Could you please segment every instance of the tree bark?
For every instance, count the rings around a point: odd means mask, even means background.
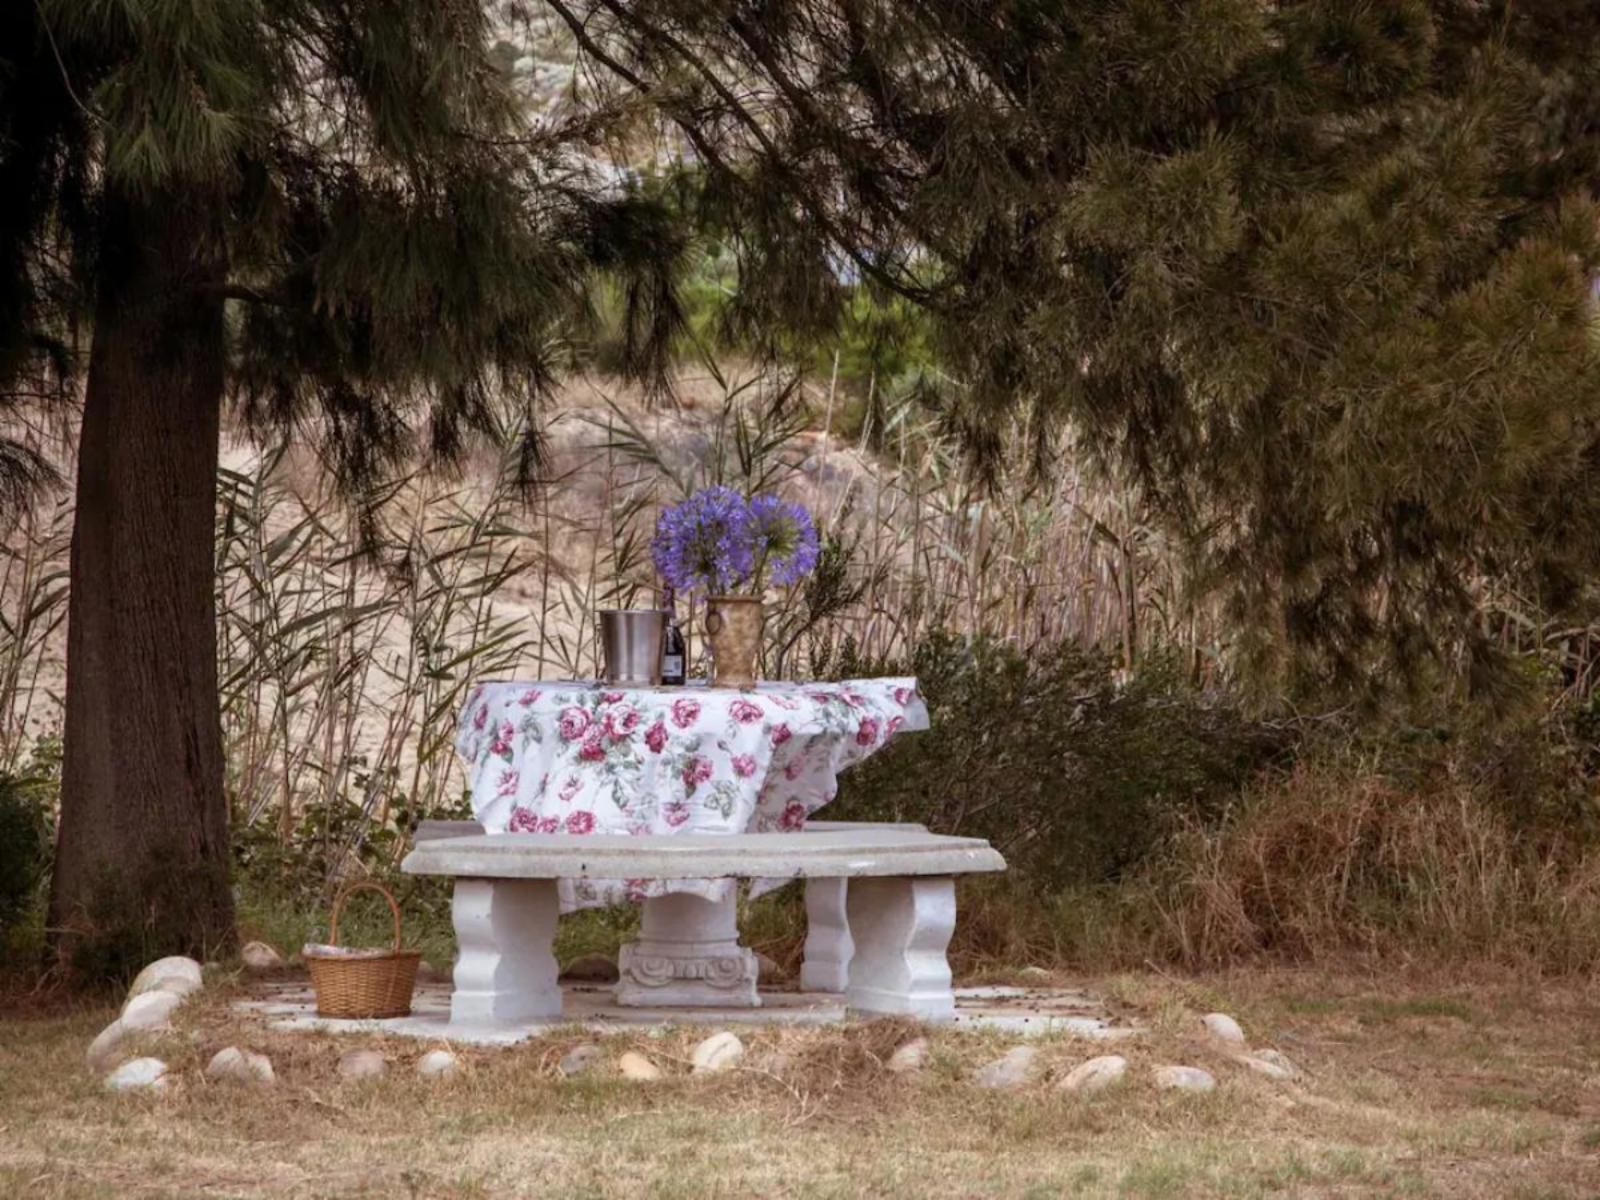
[[[226,353],[222,294],[227,262],[215,209],[200,198],[110,196],[106,200],[100,281],[81,434],[71,564],[62,800],[49,918],[53,944],[83,974],[112,978],[164,954],[210,955],[232,942],[233,922],[215,642],[214,547],[215,491]]]

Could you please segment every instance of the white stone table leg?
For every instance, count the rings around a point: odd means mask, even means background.
[[[719,903],[681,892],[645,900],[642,909],[640,938],[621,947],[616,997],[618,1005],[638,1007],[712,1006],[759,1006],[756,956],[738,943],[736,894]]]
[[[854,950],[847,914],[848,878],[811,878],[806,881],[804,894],[807,923],[807,931],[800,977],[801,991],[841,993],[846,991],[850,961]]]
[[[555,880],[458,878],[453,891],[452,914],[458,947],[451,1004],[451,1022],[475,1025],[512,1025],[562,1017],[562,995],[558,982],[558,966],[552,951],[560,907]]]
[[[848,927],[855,944],[846,993],[846,1008],[863,1013],[909,1015],[933,1021],[954,1019],[955,1005],[946,953],[955,924],[956,909],[954,881],[951,877],[863,877],[850,880],[847,905]]]

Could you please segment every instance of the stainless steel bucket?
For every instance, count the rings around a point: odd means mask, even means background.
[[[600,610],[599,625],[603,682],[616,684],[652,686],[660,684],[662,658],[667,620],[664,610]]]

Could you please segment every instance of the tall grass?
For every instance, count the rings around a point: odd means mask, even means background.
[[[1027,459],[1028,430],[1017,425],[1006,431],[998,473],[983,477],[969,468],[957,443],[909,392],[879,404],[888,433],[874,438],[870,421],[854,443],[840,444],[831,428],[838,384],[756,374],[737,377],[710,363],[706,371],[713,390],[695,454],[656,437],[645,417],[611,401],[603,417],[591,416],[609,453],[649,471],[652,502],[632,514],[642,534],[657,508],[709,483],[785,493],[810,505],[832,542],[831,572],[780,604],[768,624],[767,671],[775,675],[834,659],[845,637],[864,661],[905,660],[933,629],[994,638],[1025,648],[1069,642],[1114,649],[1128,667],[1150,647],[1190,646],[1194,672],[1219,659],[1214,619],[1187,601],[1180,559],[1141,517],[1131,494],[1080,465],[1064,435],[1053,451],[1064,467],[1046,477],[1036,476]]]
[[[594,378],[576,381],[544,433],[551,449],[546,485],[530,497],[519,493],[511,460],[483,454],[454,479],[416,473],[370,499],[381,518],[365,531],[294,446],[235,447],[219,477],[217,540],[219,661],[230,796],[236,828],[258,841],[317,842],[315,860],[329,879],[400,852],[410,818],[458,809],[464,781],[452,748],[455,717],[473,681],[496,676],[588,677],[596,673],[595,610],[653,602],[648,542],[658,507],[710,482],[780,492],[810,505],[826,532],[822,568],[810,583],[773,603],[764,658],[769,676],[801,676],[851,662],[912,661],[935,629],[988,638],[1032,657],[1066,643],[1111,656],[1130,675],[1154,648],[1178,654],[1192,680],[1211,680],[1226,657],[1226,631],[1210,609],[1187,596],[1183,557],[1145,521],[1129,493],[1080,466],[1067,441],[1054,447],[1060,467],[1046,479],[1030,472],[1027,428],[1008,428],[997,477],[980,480],[934,416],[907,392],[878,392],[852,439],[840,437],[838,375],[816,378],[710,361],[680,380],[678,404],[651,406]],[[1366,902],[1405,883],[1406,931],[1447,930],[1464,945],[1500,946],[1537,911],[1551,916],[1580,959],[1588,936],[1578,918],[1595,882],[1568,863],[1509,857],[1497,816],[1431,803],[1410,808],[1412,826],[1383,816],[1403,799],[1352,785],[1348,806],[1252,802],[1219,827],[1196,825],[1172,846],[1172,871],[1140,893],[1119,892],[1117,921],[1100,921],[1149,952],[1198,964],[1265,952],[1299,954],[1339,936],[1365,945],[1405,932]],[[70,504],[54,503],[29,513],[4,541],[0,579],[0,771],[16,769],[38,737],[59,726]],[[990,940],[1047,958],[1072,956],[1089,943],[1098,902],[1032,906],[1049,924],[1003,923],[1004,898],[972,909]],[[1588,632],[1552,632],[1576,663],[1574,698],[1588,677]],[[1349,893],[1329,893],[1329,877],[1371,883],[1352,924]],[[694,652],[698,612],[685,613]]]
[[[450,745],[454,716],[473,677],[514,671],[524,662],[533,632],[525,622],[497,610],[493,596],[508,580],[537,564],[528,531],[518,525],[510,462],[497,462],[483,486],[447,488],[423,475],[395,482],[379,546],[364,547],[348,508],[327,493],[296,491],[285,468],[288,448],[280,444],[263,453],[245,470],[223,469],[219,483],[218,636],[225,743],[236,822],[248,825],[271,818],[286,839],[306,798],[347,797],[380,825],[388,822],[397,800],[427,811],[454,785]]]
[[[230,797],[236,826],[294,837],[304,814],[329,801],[352,804],[362,814],[353,831],[341,822],[344,861],[373,830],[456,803],[464,784],[452,749],[455,716],[473,680],[498,676],[588,677],[596,673],[595,611],[654,602],[648,545],[658,507],[710,482],[786,493],[813,507],[828,537],[818,578],[772,605],[765,667],[772,676],[802,674],[837,659],[847,640],[859,661],[907,655],[932,628],[987,634],[1025,646],[1071,640],[1114,647],[1130,661],[1144,643],[1169,636],[1173,573],[1127,499],[1069,469],[1045,485],[1009,467],[991,489],[979,484],[935,423],[908,400],[875,402],[888,429],[842,444],[827,425],[840,398],[835,374],[823,385],[789,372],[706,361],[681,381],[682,406],[649,406],[594,379],[577,381],[545,433],[553,449],[546,485],[530,498],[518,492],[510,458],[480,457],[454,480],[418,472],[365,499],[380,520],[360,529],[347,503],[327,490],[313,464],[287,442],[232,453],[220,473],[216,548],[219,669]],[[4,542],[0,594],[0,768],[15,767],[37,736],[59,725],[71,505],[64,501],[29,512]],[[698,612],[685,613],[694,649]]]
[[[64,631],[72,508],[59,501],[21,512],[10,537],[0,543],[0,775],[15,771],[28,754],[35,740],[51,733],[58,724],[62,698],[60,682],[64,675]]]
[[[1407,788],[1381,774],[1344,765],[1310,763],[1252,789],[1229,819],[1217,826],[1190,826],[1121,902],[1141,909],[1150,954],[1191,965],[1214,965],[1263,958],[1324,961],[1346,955],[1392,959],[1397,953],[1434,962],[1491,961],[1539,970],[1593,972],[1600,964],[1600,855],[1592,845],[1562,837],[1533,836],[1471,782],[1441,776]]]

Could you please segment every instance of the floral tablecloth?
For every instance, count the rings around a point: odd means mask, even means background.
[[[835,797],[838,772],[873,753],[899,732],[927,729],[929,716],[912,677],[807,684],[769,683],[747,691],[701,687],[631,688],[587,682],[491,682],[474,687],[462,711],[456,747],[467,765],[474,814],[489,832],[650,835],[733,833],[800,829],[809,815]],[[563,892],[564,905],[572,907],[685,891],[720,900],[728,896],[732,881],[580,881]]]

